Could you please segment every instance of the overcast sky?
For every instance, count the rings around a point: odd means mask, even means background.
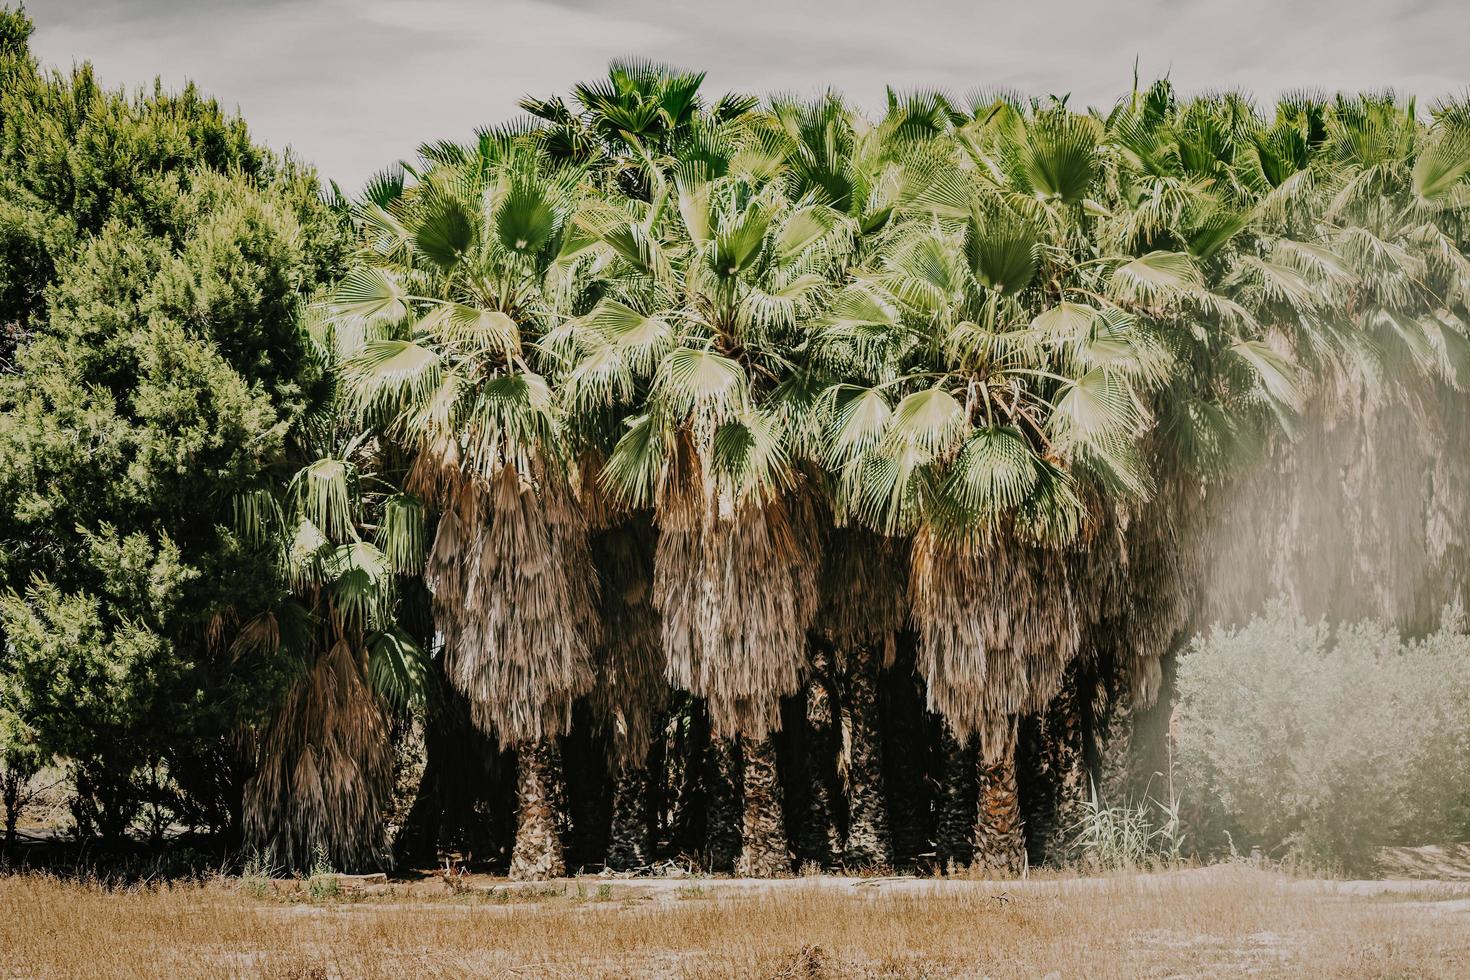
[[[476,126],[512,118],[521,95],[556,93],[602,72],[609,58],[638,55],[709,71],[708,90],[817,92],[831,85],[866,105],[880,105],[884,88],[942,87],[957,93],[998,85],[1038,94],[1071,92],[1074,105],[1108,105],[1130,85],[1135,55],[1145,79],[1167,74],[1185,91],[1239,86],[1265,100],[1293,88],[1396,88],[1414,92],[1424,101],[1465,91],[1470,82],[1470,0],[1062,0],[1058,2],[965,3],[954,0],[754,0],[719,3],[616,0],[30,0],[36,54],[52,66],[90,59],[106,84],[135,86],[158,76],[171,88],[188,79],[244,114],[257,138],[277,148],[290,147],[349,189],[428,139],[466,139]]]

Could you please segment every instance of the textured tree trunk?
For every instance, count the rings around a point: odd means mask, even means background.
[[[1171,745],[1171,721],[1173,717],[1178,655],[1182,646],[1187,642],[1187,634],[1181,634],[1174,639],[1170,650],[1160,659],[1160,682],[1156,699],[1147,706],[1136,706],[1132,716],[1132,726],[1129,735],[1129,799],[1139,799],[1148,796],[1163,800],[1171,794],[1173,783]]]
[[[844,740],[848,748],[847,789],[849,828],[843,859],[846,865],[853,868],[891,866],[894,860],[883,781],[884,758],[880,732],[880,709],[878,693],[880,654],[874,645],[862,645],[850,654],[846,679],[846,698],[843,707]]]
[[[562,777],[558,784],[565,802],[557,809],[571,818],[571,831],[566,840],[566,860],[573,869],[601,864],[605,858],[609,843],[608,832],[612,817],[612,786],[604,747],[586,711],[580,705],[574,710],[572,731],[559,741]]]
[[[774,740],[768,737],[759,741],[743,741],[742,746],[743,765],[742,770],[743,820],[742,847],[738,868],[740,874],[751,877],[767,878],[790,874],[791,862],[782,810],[782,794],[778,774]]]
[[[403,825],[393,843],[395,863],[402,866],[433,865],[438,861],[437,847],[440,835],[439,774],[440,764],[434,754],[428,754],[421,780]]]
[[[803,864],[810,862],[825,868],[830,866],[842,848],[835,813],[836,762],[838,745],[833,706],[834,701],[829,683],[829,661],[825,654],[815,654],[813,658],[813,675],[807,686],[805,712],[804,792],[801,799],[804,804],[796,837],[798,859]]]
[[[670,842],[674,852],[681,860],[697,862],[708,869],[706,843],[708,818],[707,797],[710,780],[709,729],[707,717],[700,703],[687,695],[675,693],[670,712],[677,722],[669,726],[670,734],[666,740],[660,779],[664,792]]]
[[[1089,797],[1089,779],[1084,757],[1082,702],[1092,693],[1083,687],[1091,682],[1083,669],[1069,670],[1057,694],[1040,717],[1023,719],[1019,725],[1016,767],[1029,864],[1064,864],[1069,860],[1083,808]]]
[[[649,817],[650,773],[645,767],[624,767],[615,778],[613,786],[612,815],[606,863],[609,868],[620,871],[631,870],[649,865],[652,860]]]
[[[947,871],[968,865],[972,858],[975,837],[974,824],[977,793],[976,764],[977,753],[975,745],[963,746],[957,741],[946,723],[940,721],[941,735],[942,781],[936,832],[936,849],[939,869]]]
[[[1016,757],[1017,719],[1013,716],[1006,727],[1000,746],[986,746],[978,767],[978,803],[974,842],[974,867],[986,873],[1005,876],[1019,875],[1025,868],[1026,852],[1016,782]]]
[[[17,826],[20,813],[20,799],[23,780],[19,768],[13,765],[7,765],[0,773],[0,801],[5,808],[4,849],[8,855],[13,848],[17,837]]]
[[[524,881],[546,880],[563,876],[566,870],[563,847],[559,834],[557,803],[560,793],[556,784],[560,777],[560,762],[554,740],[543,739],[523,746],[518,753],[517,824],[509,874],[511,880]]]
[[[921,855],[928,851],[933,839],[932,784],[929,778],[931,747],[923,706],[923,693],[913,665],[910,637],[901,647],[897,664],[880,675],[880,691],[884,722],[883,780],[890,826],[894,862],[897,867],[913,867]]]
[[[645,813],[645,839],[647,843],[647,856],[650,863],[657,858],[661,840],[665,840],[671,824],[666,818],[670,813],[672,803],[668,767],[668,741],[666,734],[669,724],[669,713],[666,707],[659,715],[659,722],[654,729],[654,736],[642,768],[645,774],[646,798]]]
[[[705,798],[706,802],[705,866],[708,871],[733,871],[741,849],[741,809],[738,760],[735,755],[735,745],[731,739],[712,735],[708,747],[708,766]]]
[[[1029,867],[1038,867],[1049,861],[1048,845],[1052,837],[1058,811],[1058,794],[1057,781],[1051,771],[1042,715],[1031,715],[1019,719],[1016,764],[1020,810],[1023,823]]]

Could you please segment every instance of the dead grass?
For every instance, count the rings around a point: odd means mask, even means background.
[[[253,891],[237,880],[112,890],[32,874],[0,878],[0,975],[7,977],[567,977],[1211,977],[1218,976],[1453,977],[1470,975],[1470,890],[1460,883],[1366,895],[1326,883],[1310,883],[1244,868],[1220,868],[1158,875],[1026,882],[904,881],[857,888],[850,879],[794,879],[769,887],[722,881],[655,882],[576,880],[518,894],[500,883],[453,892],[433,880],[315,901],[305,887]]]

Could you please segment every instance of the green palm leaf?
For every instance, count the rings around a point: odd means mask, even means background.
[[[1137,403],[1129,386],[1123,378],[1101,368],[1095,368],[1068,385],[1056,403],[1050,427],[1054,438],[1063,445],[1094,442],[1106,436],[1132,432],[1137,429],[1139,420]]]
[[[834,418],[829,443],[830,460],[837,463],[855,458],[878,444],[892,416],[892,411],[884,395],[876,389],[844,388],[836,389]]]
[[[287,579],[293,587],[301,588],[318,583],[322,576],[322,564],[325,556],[330,552],[331,543],[311,521],[303,517],[297,521],[286,550],[286,569]]]
[[[1035,232],[1018,220],[996,217],[983,222],[971,221],[965,243],[966,254],[976,278],[983,284],[998,291],[1018,292],[1028,285],[1036,273],[1038,244]]]
[[[830,235],[837,223],[837,216],[831,209],[823,207],[806,207],[793,212],[782,224],[775,240],[775,252],[778,262],[788,262],[800,256],[810,248]]]
[[[555,457],[565,451],[551,389],[540,375],[530,372],[518,372],[487,379],[474,392],[464,420],[467,459],[476,470],[486,476],[493,476],[507,461],[523,472],[531,471],[533,458]]]
[[[467,207],[454,197],[440,197],[431,203],[426,213],[414,228],[413,238],[415,250],[447,272],[456,267],[473,248],[476,237],[476,220]]]
[[[753,493],[771,491],[777,486],[788,462],[782,439],[782,429],[776,418],[769,413],[750,411],[720,426],[715,432],[711,454],[711,465],[715,474],[737,499]]]
[[[437,304],[417,322],[415,329],[439,341],[463,347],[470,351],[510,356],[520,352],[521,339],[519,326],[509,315],[499,310],[483,309],[456,302]]]
[[[1228,348],[1234,355],[1247,365],[1258,380],[1264,393],[1274,402],[1294,410],[1299,409],[1305,397],[1298,371],[1290,361],[1261,341],[1237,339]]]
[[[1188,252],[1198,259],[1208,259],[1218,253],[1250,224],[1249,213],[1232,211],[1225,208],[1216,208],[1193,222],[1187,233]]]
[[[1098,150],[1098,127],[1094,120],[1059,109],[1042,113],[1026,127],[1024,138],[1016,149],[1020,168],[1028,185],[1038,198],[1078,205],[1086,198],[1100,169]]]
[[[530,183],[517,182],[496,206],[493,216],[493,227],[500,244],[511,252],[526,255],[534,255],[540,252],[552,238],[557,224],[557,214],[541,187]]]
[[[994,427],[977,429],[961,448],[944,486],[944,493],[970,517],[984,518],[1017,508],[1033,493],[1040,479],[1035,454],[1019,432],[1012,428]]]
[[[1432,201],[1445,197],[1470,174],[1470,126],[1456,122],[1445,122],[1438,126],[1433,141],[1418,155],[1412,174],[1413,191],[1421,201]]]
[[[1035,316],[1031,322],[1032,329],[1062,339],[1073,340],[1086,336],[1098,315],[1097,311],[1089,305],[1063,301]]]
[[[663,316],[647,315],[617,300],[604,299],[590,312],[580,319],[583,324],[601,332],[625,360],[632,370],[641,374],[651,373],[660,358],[668,352],[673,338],[673,330]]]
[[[886,438],[903,445],[911,445],[931,454],[943,453],[952,447],[967,425],[965,408],[943,387],[935,387],[908,395],[900,401],[894,410]]]
[[[742,214],[733,224],[717,231],[714,236],[713,247],[709,254],[709,263],[712,270],[721,277],[735,276],[749,267],[758,257],[771,221],[771,214],[765,208],[753,207]]]
[[[394,709],[402,713],[424,705],[431,679],[428,659],[418,644],[401,629],[395,627],[374,634],[368,642],[368,679],[375,692]]]
[[[1182,252],[1153,251],[1122,265],[1113,271],[1110,281],[1113,295],[1123,301],[1148,305],[1176,298],[1181,294],[1201,288],[1203,284],[1202,276],[1190,257]]]
[[[369,267],[359,267],[346,274],[332,292],[329,302],[337,319],[351,318],[364,323],[397,322],[408,314],[408,296],[397,279],[384,271]]]
[[[720,419],[726,418],[744,406],[746,381],[745,371],[738,362],[711,352],[686,348],[679,348],[669,352],[660,365],[657,381],[658,391],[677,414],[684,417],[698,415]]]
[[[284,519],[279,503],[269,487],[257,487],[235,495],[233,502],[234,526],[243,539],[253,545],[262,545],[272,540],[278,534]]]
[[[373,544],[362,540],[338,546],[331,552],[326,562],[331,597],[337,613],[348,626],[364,629],[386,622],[391,598],[391,570],[385,555]]]
[[[386,557],[391,568],[400,575],[416,575],[423,567],[425,556],[424,523],[424,511],[422,503],[416,496],[406,493],[397,493],[384,500],[381,520],[376,535],[376,544]]]
[[[364,344],[359,354],[343,365],[343,372],[354,400],[363,409],[383,408],[395,412],[426,401],[440,386],[443,377],[442,360],[432,348],[406,340],[374,340]]]
[[[666,434],[655,424],[651,416],[645,415],[629,420],[627,430],[619,439],[607,460],[600,475],[600,482],[605,489],[635,507],[646,507],[653,503],[668,458],[669,444]]]
[[[342,541],[354,537],[354,518],[357,493],[357,481],[355,467],[344,459],[322,458],[301,469],[291,481],[290,488],[297,510],[314,528],[318,528],[333,540]]]

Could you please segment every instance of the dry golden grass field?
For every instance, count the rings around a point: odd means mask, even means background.
[[[329,880],[286,883],[245,879],[113,889],[27,874],[0,878],[0,978],[276,977],[281,978],[467,977],[894,977],[1470,977],[1470,882],[1311,882],[1236,866],[1151,875],[1007,882],[801,878],[772,884],[711,880],[574,880],[527,888],[481,878],[452,888],[435,879],[342,890]]]

